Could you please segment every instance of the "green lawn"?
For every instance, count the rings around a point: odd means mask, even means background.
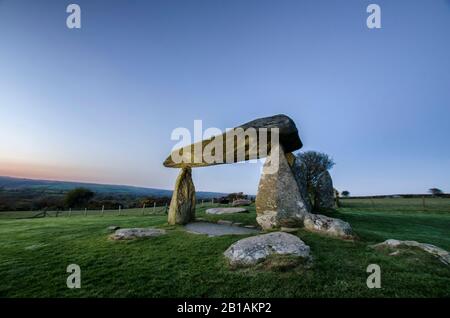
[[[0,297],[450,297],[450,266],[446,266],[433,257],[421,252],[411,250],[399,256],[390,256],[382,251],[375,251],[367,246],[389,238],[410,239],[433,244],[450,251],[450,215],[445,208],[437,208],[432,212],[422,212],[412,207],[410,212],[384,206],[380,209],[362,210],[357,207],[346,207],[329,215],[349,221],[359,238],[353,242],[340,240],[301,230],[296,234],[310,246],[314,259],[312,268],[296,268],[284,271],[263,269],[251,270],[231,270],[226,264],[222,255],[226,248],[243,236],[208,237],[184,232],[180,227],[168,226],[164,215],[140,215],[139,211],[123,211],[125,215],[119,216],[115,213],[89,215],[85,217],[80,214],[76,215],[33,219],[0,219]],[[155,238],[132,241],[109,241],[106,227],[111,225],[126,227],[138,227],[153,226],[168,229],[168,235]],[[366,267],[372,263],[380,264],[382,273],[382,289],[367,289],[366,284]],[[66,266],[74,262],[81,267],[82,289],[67,289],[66,284]],[[197,216],[212,220],[227,219],[255,225],[254,206],[251,213],[227,216],[205,216],[205,207],[198,207]]]

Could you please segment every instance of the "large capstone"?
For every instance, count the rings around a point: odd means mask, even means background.
[[[169,209],[168,216],[168,223],[173,225],[176,224],[187,224],[195,219],[195,205],[196,201],[195,196],[195,188],[192,179],[192,173],[190,167],[184,167],[181,171],[176,181],[175,188],[172,197]]]
[[[256,202],[257,222],[264,230],[282,227],[293,227],[302,226],[304,218],[309,212],[287,160],[282,146],[280,145],[273,148],[270,155],[265,162],[259,184]]]
[[[315,192],[315,210],[326,209],[331,209],[335,207],[334,190],[331,176],[328,171],[324,171],[318,178],[316,187]]]
[[[269,154],[272,147],[271,141],[273,132],[270,130],[277,127],[278,131],[279,142],[283,147],[285,151],[290,152],[300,149],[302,145],[297,128],[292,119],[285,115],[276,115],[270,117],[260,118],[231,129],[228,133],[224,133],[182,148],[174,150],[164,162],[164,166],[173,168],[192,167],[198,167],[214,165],[226,163],[232,163],[265,157]],[[228,139],[232,143],[227,143],[227,138],[232,132],[237,133],[243,131],[245,136],[241,139],[233,137]],[[267,132],[266,138],[262,138],[262,135]],[[250,131],[255,131],[253,136]],[[215,160],[218,158],[222,158],[222,160]]]
[[[287,255],[306,259],[310,259],[310,248],[304,242],[294,235],[282,232],[272,232],[272,233],[254,236],[240,240],[230,246],[224,253],[230,265],[235,266],[249,266],[254,265],[265,260],[272,255]]]

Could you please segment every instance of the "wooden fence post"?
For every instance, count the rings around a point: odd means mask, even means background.
[[[87,208],[85,208],[85,216],[87,216]]]
[[[119,216],[121,216],[121,205],[119,205]]]
[[[145,213],[145,208],[146,204],[144,202],[142,209],[142,214],[144,217]]]
[[[70,217],[71,216],[72,208],[69,208],[69,212],[68,216]]]
[[[101,216],[104,216],[104,205],[102,205],[102,209]]]
[[[156,212],[156,202],[154,202],[153,209],[153,214],[157,213]]]

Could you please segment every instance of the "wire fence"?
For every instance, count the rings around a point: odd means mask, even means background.
[[[367,210],[372,211],[378,210],[383,211],[393,211],[416,212],[441,212],[445,213],[450,212],[450,198],[442,197],[427,197],[422,197],[405,198],[401,197],[389,197],[379,198],[375,197],[357,198],[340,198],[340,208],[346,208],[357,209],[363,211]]]
[[[436,213],[450,213],[450,198],[446,197],[416,197],[412,198],[392,197],[367,197],[363,198],[340,198],[340,208],[346,208],[354,210],[369,211],[431,212]],[[167,215],[169,209],[168,204],[161,206],[154,205],[149,207],[145,206],[138,208],[129,208],[125,209],[120,206],[115,209],[101,209],[97,210],[83,209],[70,209],[55,211],[14,211],[0,212],[0,219],[33,219],[50,217],[51,218],[62,217],[117,216],[158,216]],[[231,203],[227,204],[220,203],[213,200],[196,200],[197,208],[205,208],[231,206]]]
[[[103,208],[99,210],[79,209],[70,209],[54,211],[20,211],[0,212],[0,219],[30,219],[50,217],[73,217],[106,216],[139,216],[162,215],[166,215],[168,212],[168,206],[167,204],[163,206],[157,206],[155,205],[151,207],[133,208],[125,209],[120,206],[116,209],[105,209]]]
[[[51,217],[49,218],[60,217],[78,217],[101,216],[148,216],[167,215],[169,207],[168,204],[158,206],[155,204],[149,207],[144,204],[141,208],[123,208],[119,205],[116,209],[105,209],[103,206],[102,209],[78,209],[52,210],[28,211],[12,211],[0,212],[0,219],[33,219]],[[197,207],[203,207],[208,208],[212,207],[225,206],[213,200],[196,200]]]

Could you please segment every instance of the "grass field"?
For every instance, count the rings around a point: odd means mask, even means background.
[[[450,224],[449,201],[445,200],[430,203],[429,211],[424,211],[410,202],[410,209],[395,201],[400,199],[386,199],[378,208],[371,202],[360,202],[349,199],[342,203],[344,207],[328,215],[346,220],[352,225],[358,237],[356,241],[344,241],[300,230],[296,234],[310,246],[314,260],[311,269],[297,268],[284,271],[264,269],[250,270],[232,270],[226,264],[222,255],[228,246],[244,236],[209,237],[187,233],[180,226],[167,226],[165,215],[143,215],[138,211],[124,211],[122,216],[112,213],[102,216],[98,213],[68,216],[27,219],[4,218],[0,219],[0,297],[7,297],[450,297],[450,268],[431,256],[415,250],[409,250],[398,256],[390,256],[387,252],[373,250],[367,246],[389,238],[419,240],[450,250]],[[126,227],[138,227],[153,226],[167,229],[168,234],[157,238],[132,241],[109,241],[107,228],[111,225]],[[250,213],[226,216],[209,216],[204,213],[205,207],[198,207],[197,216],[212,220],[227,219],[255,225],[255,212],[253,206]],[[382,289],[368,289],[366,285],[366,268],[371,262],[381,266]],[[66,284],[66,266],[73,263],[81,265],[81,289],[67,289]]]

